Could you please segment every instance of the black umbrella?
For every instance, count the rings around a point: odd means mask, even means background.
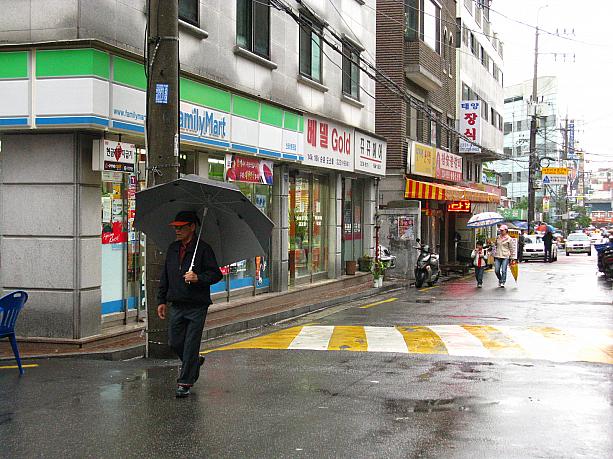
[[[136,194],[136,204],[135,227],[143,232],[164,250],[175,240],[175,234],[172,228],[168,225],[179,211],[195,211],[203,223],[200,229],[201,239],[210,244],[215,253],[218,263],[222,266],[256,256],[266,255],[268,252],[273,222],[252,203],[234,184],[205,179],[196,175],[188,175],[178,180],[146,189]]]

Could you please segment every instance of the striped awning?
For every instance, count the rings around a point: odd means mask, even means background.
[[[411,179],[406,179],[405,199],[421,199],[441,201],[448,201],[469,200],[473,202],[499,202],[500,197],[495,194],[464,187],[447,185],[438,183],[423,182]]]

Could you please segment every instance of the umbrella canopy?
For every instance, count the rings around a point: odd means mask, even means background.
[[[164,251],[175,239],[174,230],[168,225],[179,211],[193,211],[197,213],[202,222],[202,239],[212,247],[218,262],[222,266],[256,256],[262,256],[268,253],[273,222],[264,214],[233,184],[210,180],[194,175],[188,175],[178,180],[146,189],[136,194],[136,205],[135,226],[155,242]]]
[[[544,232],[548,231],[555,232],[555,228],[551,225],[547,224],[541,224],[535,228],[536,231],[540,231]]]
[[[469,220],[467,224],[467,228],[476,228],[492,226],[503,221],[505,219],[499,213],[493,212],[484,212],[477,214],[473,215]]]

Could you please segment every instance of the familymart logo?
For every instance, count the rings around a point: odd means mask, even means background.
[[[228,136],[228,131],[227,114],[219,112],[204,109],[197,107],[190,107],[186,110],[180,110],[180,129],[184,132],[196,135],[202,137],[214,137],[224,139]]]

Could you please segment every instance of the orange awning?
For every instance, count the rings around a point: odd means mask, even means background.
[[[465,187],[447,185],[438,183],[423,182],[411,179],[406,179],[405,199],[424,199],[440,201],[448,201],[469,200],[473,202],[499,202],[500,198],[498,195]]]

